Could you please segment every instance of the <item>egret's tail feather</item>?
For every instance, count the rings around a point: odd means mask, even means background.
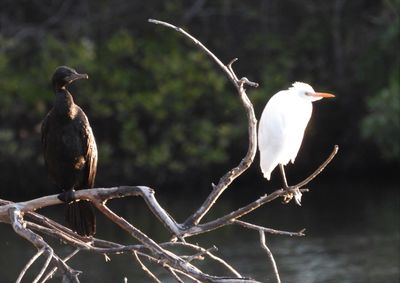
[[[271,176],[271,172],[264,172],[263,170],[263,174],[264,178],[265,178],[269,181]]]
[[[265,178],[268,180],[270,180],[271,176],[271,174],[274,169],[277,165],[278,164],[271,163],[269,159],[267,158],[262,154],[260,156],[260,167],[264,177]]]

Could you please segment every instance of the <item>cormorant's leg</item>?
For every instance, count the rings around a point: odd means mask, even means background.
[[[287,189],[289,188],[286,177],[284,169],[284,166],[281,164],[279,164],[279,166],[282,177],[284,185],[284,188]]]
[[[75,194],[74,196],[75,190],[73,189],[69,189],[71,190],[64,191],[60,194],[58,195],[58,199],[66,203],[69,203],[75,200]]]

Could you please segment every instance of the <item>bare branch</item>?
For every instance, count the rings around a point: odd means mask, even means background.
[[[119,186],[121,187],[104,188],[100,188],[76,191],[74,195],[75,199],[81,199],[90,200],[93,202],[102,202],[111,199],[129,196],[140,196],[144,198],[150,209],[154,214],[173,235],[180,235],[180,226],[176,222],[159,204],[154,196],[154,190],[145,186]],[[45,197],[34,199],[26,202],[14,203],[8,203],[0,206],[0,222],[9,222],[7,215],[8,210],[14,207],[19,207],[22,212],[29,212],[34,211],[40,208],[63,203],[58,197],[58,195],[51,195]],[[38,215],[34,215],[31,217],[39,217]]]
[[[84,199],[88,199],[106,216],[142,243],[143,247],[139,249],[147,249],[153,256],[137,252],[156,263],[166,267],[170,267],[176,272],[196,281],[222,282],[233,282],[230,278],[225,278],[221,281],[222,278],[209,275],[204,273],[191,264],[175,254],[163,248],[138,229],[134,227],[124,219],[115,214],[103,204],[107,194],[105,189],[80,190],[76,196]],[[49,199],[51,204],[58,202],[52,199],[57,197],[49,196],[49,197],[37,199],[26,202],[13,204],[9,203],[3,206],[8,206],[11,221],[16,230],[20,228],[19,234],[31,242],[39,249],[44,248],[45,253],[50,248],[42,238],[28,229],[23,227],[22,222],[22,212],[25,208],[23,205],[30,207],[36,207],[44,199]],[[96,241],[104,245],[110,244],[111,248],[100,248],[93,246],[74,238],[75,234],[71,235],[59,230],[46,227],[30,222],[26,222],[26,225],[55,237],[64,239],[71,244],[104,254],[118,250],[122,250],[122,247],[106,241]],[[54,259],[58,267],[64,275],[66,282],[79,282],[77,276],[79,273],[66,265],[66,263],[53,253],[49,255]],[[118,190],[111,187],[109,197],[121,197]],[[37,278],[39,280],[42,276],[48,265],[46,262]],[[242,277],[243,282],[256,282],[256,281]],[[132,194],[132,190],[127,190],[127,194]]]
[[[43,275],[50,261],[48,260],[53,258],[60,269],[64,275],[65,282],[79,282],[77,277],[79,273],[68,266],[59,258],[54,254],[53,250],[41,237],[30,230],[24,227],[21,211],[17,208],[9,208],[8,214],[9,212],[10,221],[15,232],[33,244],[38,250],[44,251],[37,255],[41,256],[44,252],[48,257],[43,267],[35,279],[35,282],[38,282]],[[26,270],[19,275],[20,281],[23,276],[29,268],[31,264],[29,264],[23,269]],[[37,258],[36,256],[31,262],[33,263]]]
[[[260,243],[262,247],[266,252],[270,260],[273,267],[277,283],[281,283],[281,282],[277,266],[272,253],[266,244],[264,231],[260,230],[259,232],[260,236]]]
[[[237,220],[232,221],[232,224],[237,224],[241,226],[246,228],[264,232],[272,234],[284,235],[291,236],[305,236],[304,231],[305,233],[305,229],[303,229],[297,232],[290,232],[277,230],[264,227],[256,225],[236,219]]]
[[[271,229],[245,222],[237,219],[250,212],[262,205],[285,195],[289,192],[281,189],[275,191],[269,195],[265,195],[246,206],[210,222],[193,226],[185,230],[159,205],[154,196],[154,191],[147,187],[140,186],[134,187],[123,186],[119,187],[84,190],[76,192],[76,198],[90,200],[97,206],[100,211],[142,243],[141,245],[126,246],[94,238],[89,239],[78,235],[65,227],[37,213],[29,212],[28,208],[34,210],[48,205],[61,203],[55,195],[45,197],[25,202],[16,203],[0,200],[0,220],[4,222],[10,222],[19,234],[31,241],[39,250],[47,253],[47,263],[52,258],[70,282],[79,282],[77,278],[78,272],[67,266],[64,261],[49,252],[47,245],[41,238],[28,229],[36,230],[61,240],[80,249],[86,249],[103,254],[132,251],[136,251],[150,260],[170,267],[177,272],[201,280],[206,279],[216,283],[219,279],[205,274],[178,256],[164,249],[139,230],[132,226],[124,219],[115,214],[103,204],[109,199],[126,196],[142,196],[150,208],[157,217],[171,231],[179,231],[181,235],[186,237],[210,231],[226,225],[236,224],[248,228],[270,233],[274,233],[292,236],[303,236],[303,230],[298,232],[288,232]],[[218,261],[226,267],[238,278],[242,278],[239,273],[223,260],[213,255],[205,249],[199,248],[198,250],[213,259]],[[337,151],[337,145],[330,155],[317,170],[306,179],[309,182],[314,178],[330,163]],[[308,183],[304,181],[288,190],[296,189],[307,192],[307,189],[299,188],[299,184],[304,185]],[[26,216],[38,223],[22,220],[21,216],[24,210]],[[37,278],[37,282],[42,276],[48,265],[46,262]],[[31,265],[29,262],[19,276],[21,279]],[[139,251],[149,250],[154,256]],[[8,220],[4,221],[6,212],[9,216]],[[189,244],[185,243],[175,243],[180,245]],[[19,233],[18,227],[22,227]],[[244,279],[248,282],[255,282]],[[26,227],[22,226],[22,221]],[[47,277],[42,282],[47,281]]]

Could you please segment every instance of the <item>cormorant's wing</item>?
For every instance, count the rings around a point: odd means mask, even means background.
[[[82,112],[84,117],[82,125],[81,132],[83,139],[82,138],[83,146],[83,150],[86,162],[86,171],[85,173],[87,182],[86,184],[87,188],[93,188],[97,170],[97,165],[98,155],[96,143],[94,136],[86,115]]]

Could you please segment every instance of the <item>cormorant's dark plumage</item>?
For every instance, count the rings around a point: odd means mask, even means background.
[[[74,70],[65,66],[61,66],[56,69],[52,79],[52,82],[55,93],[55,99],[53,107],[45,118],[42,124],[42,143],[44,154],[44,158],[49,175],[57,187],[67,193],[75,190],[93,188],[96,174],[97,164],[97,148],[93,133],[86,115],[79,106],[75,104],[72,96],[66,88],[72,82],[78,79],[88,78],[87,74],[79,74]],[[81,201],[68,202],[66,212],[66,219],[72,229],[81,235],[86,236],[94,235],[96,223],[93,208],[89,201]]]

